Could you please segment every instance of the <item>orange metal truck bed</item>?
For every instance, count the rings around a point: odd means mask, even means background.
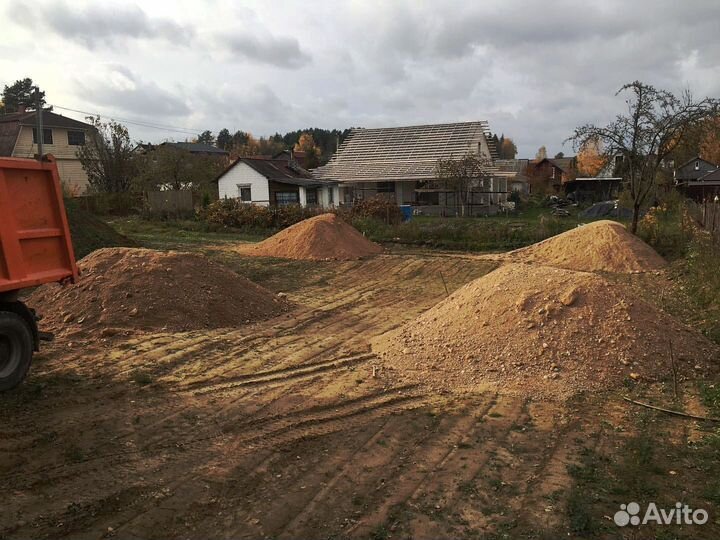
[[[75,281],[78,275],[56,164],[51,156],[47,156],[47,161],[41,163],[35,160],[12,158],[0,158],[0,293],[35,286],[43,283],[66,280]]]

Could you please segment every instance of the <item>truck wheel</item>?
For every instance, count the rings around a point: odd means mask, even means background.
[[[11,389],[18,385],[25,377],[29,369],[32,357],[33,347],[33,340],[31,332],[23,318],[15,313],[7,312],[0,312],[0,391]]]

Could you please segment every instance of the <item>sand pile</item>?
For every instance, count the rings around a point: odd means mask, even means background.
[[[677,369],[681,378],[699,378],[718,372],[718,348],[702,336],[681,325],[670,317],[595,274],[521,264],[508,264],[465,286],[419,317],[393,332],[378,338],[372,347],[380,354],[389,377],[428,383],[431,387],[450,390],[481,387],[486,384],[525,395],[565,397],[582,390],[604,389],[619,386],[629,379],[647,381],[672,378],[669,344],[671,339]]]
[[[504,258],[513,261],[529,262],[582,271],[603,271],[620,273],[652,271],[664,267],[667,263],[653,249],[637,237],[628,232],[622,224],[607,220],[601,220],[571,230],[527,247],[508,253]]]
[[[153,329],[184,330],[214,327],[233,327],[269,318],[289,309],[290,303],[224,267],[205,258],[192,254],[133,248],[105,248],[95,251],[80,261],[81,278],[77,285],[64,287],[54,284],[43,286],[32,293],[27,302],[45,317],[42,322],[43,328],[58,332],[82,331],[91,328],[101,328],[104,335],[112,334],[114,329]]]
[[[287,228],[260,243],[253,245],[242,246],[238,249],[243,253],[252,255],[293,259],[316,260],[352,260],[382,252],[382,247],[368,240],[360,233],[334,214],[329,213],[310,218]]]

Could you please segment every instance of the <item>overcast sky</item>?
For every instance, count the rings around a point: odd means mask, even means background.
[[[720,1],[511,1],[360,1],[244,2],[227,0],[128,2],[1,1],[0,85],[29,75],[46,91],[49,104],[150,124],[201,130],[241,129],[259,136],[308,127],[378,127],[487,119],[493,131],[515,138],[522,157],[533,157],[538,147],[546,144],[549,155],[573,150],[561,144],[577,124],[608,121],[624,104],[613,94],[623,83],[638,79],[676,92],[689,86],[697,96],[720,96]],[[146,141],[183,140],[191,135],[127,124],[134,138]],[[82,114],[55,111],[82,119]]]

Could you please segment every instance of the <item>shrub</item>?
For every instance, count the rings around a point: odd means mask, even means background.
[[[351,222],[358,220],[371,219],[375,219],[383,222],[389,225],[393,225],[401,223],[403,219],[402,212],[395,202],[379,196],[361,200],[355,203],[348,209],[338,212],[346,221]]]
[[[199,209],[197,213],[197,218],[210,225],[234,228],[249,231],[282,229],[306,219],[326,212],[325,210],[310,208],[304,208],[298,205],[291,205],[274,208],[245,203],[237,199],[221,199]]]
[[[650,208],[638,224],[638,236],[651,246],[662,255],[669,258],[682,257],[686,253],[689,241],[692,235],[690,229],[690,223],[685,211],[682,207],[671,207],[663,205]]]

